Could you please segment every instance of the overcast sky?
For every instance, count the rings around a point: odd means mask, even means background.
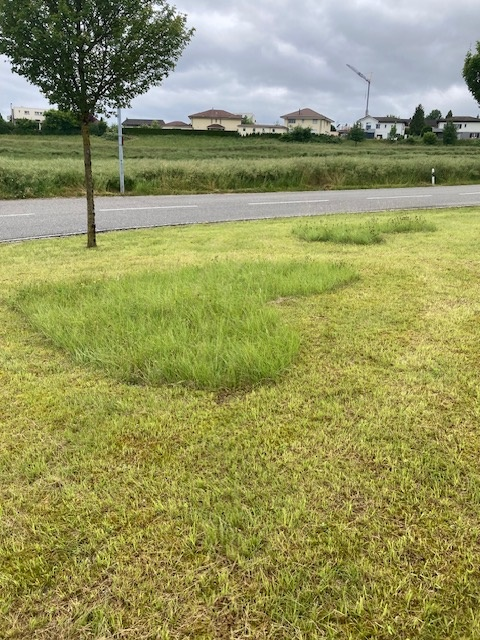
[[[367,83],[347,67],[348,62],[371,80],[369,114],[376,116],[395,115],[406,118],[411,117],[417,105],[422,104],[426,113],[438,108],[444,116],[450,110],[456,115],[478,116],[479,109],[464,83],[461,72],[466,53],[479,39],[480,17],[480,0],[172,0],[178,11],[188,16],[188,25],[197,29],[176,68],[162,85],[135,99],[130,109],[122,111],[123,117],[189,121],[188,115],[212,108],[239,113],[253,113],[258,123],[272,124],[280,121],[280,116],[300,108],[308,107],[329,117],[337,124],[352,123],[365,114]],[[11,106],[45,107],[49,104],[37,89],[12,72],[6,58],[0,56],[0,111],[5,118],[9,115]]]

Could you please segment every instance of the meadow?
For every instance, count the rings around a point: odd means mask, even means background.
[[[479,639],[479,209],[462,208],[398,214],[353,215],[180,227],[104,234],[100,248],[86,252],[82,237],[0,245],[0,496],[0,634],[1,638],[210,639],[226,638],[265,639]],[[228,379],[231,365],[207,382],[181,371],[164,378],[147,349],[125,350],[118,358],[138,366],[126,371],[114,366],[127,330],[146,316],[146,336],[154,323],[185,341],[177,328],[198,323],[197,307],[207,319],[226,317],[224,300],[237,302],[243,294],[247,306],[264,314],[265,325],[243,324],[240,337],[261,331],[275,338],[268,351],[287,355],[273,374]],[[239,338],[226,330],[218,361]],[[242,305],[228,307],[231,318],[244,320]],[[110,351],[95,352],[96,343],[106,344]],[[185,285],[192,296],[183,307]]]
[[[164,135],[136,137],[126,134],[124,147],[125,193],[135,195],[202,193],[241,191],[274,191],[424,186],[431,183],[431,169],[435,167],[438,184],[466,184],[479,182],[479,144],[459,144],[455,146],[390,143],[379,141],[366,141],[357,145],[351,141],[298,143],[260,137],[232,138]],[[81,139],[75,136],[5,136],[0,136],[0,198],[25,198],[84,195],[83,161]],[[119,193],[118,151],[116,137],[110,133],[106,138],[92,137],[95,189],[98,194]]]

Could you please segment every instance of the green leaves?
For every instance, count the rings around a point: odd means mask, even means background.
[[[164,2],[129,0],[63,0],[55,1],[49,0],[18,2],[6,0],[0,5],[0,51],[10,59],[14,71],[39,87],[52,104],[57,104],[60,109],[76,111],[85,119],[92,113],[112,113],[118,106],[127,107],[133,98],[147,91],[151,86],[160,84],[174,68],[177,61],[193,34],[193,30],[186,27],[186,15],[176,13],[176,9]]]

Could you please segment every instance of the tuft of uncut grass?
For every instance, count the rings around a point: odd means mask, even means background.
[[[97,251],[86,251],[82,237],[0,245],[0,637],[8,639],[479,639],[479,208],[425,210],[422,215],[437,226],[436,234],[397,234],[378,246],[299,242],[290,232],[295,221],[284,219],[103,234]],[[215,262],[247,263],[273,261],[343,263],[351,264],[361,278],[329,293],[267,303],[282,310],[283,321],[299,330],[302,341],[298,357],[277,382],[234,392],[201,390],[175,385],[129,385],[79,363],[41,337],[10,304],[20,289],[44,283],[50,287],[95,278],[103,281]],[[371,214],[330,217],[330,221],[349,224],[372,220]],[[381,223],[393,215],[379,213],[375,219]]]
[[[297,330],[282,321],[279,309],[265,303],[281,298],[324,293],[356,279],[355,271],[346,265],[308,262],[259,262],[251,263],[215,262],[205,266],[194,266],[172,271],[151,272],[115,279],[32,287],[22,290],[15,305],[24,312],[32,324],[56,345],[68,351],[79,361],[101,367],[124,381],[158,385],[164,383],[185,383],[212,389],[224,388],[233,389],[276,379],[291,364],[299,349],[300,338]]]
[[[421,216],[398,215],[393,218],[367,221],[360,224],[336,224],[321,222],[306,222],[298,224],[292,230],[294,235],[300,239],[310,242],[331,242],[341,244],[370,245],[381,243],[383,239],[383,234],[417,232],[431,232],[436,230],[436,226]]]

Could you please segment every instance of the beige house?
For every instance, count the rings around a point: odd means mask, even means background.
[[[11,110],[11,120],[14,124],[16,120],[23,119],[34,121],[40,123],[44,121],[44,113],[51,108],[24,107],[22,106],[17,107],[12,105]]]
[[[281,116],[284,121],[285,126],[289,129],[296,127],[310,128],[314,134],[322,134],[331,135],[331,124],[335,121],[309,108],[304,108],[288,114]]]
[[[190,115],[191,125],[194,130],[209,130],[230,131],[234,132],[238,131],[238,125],[241,124],[243,115],[239,114],[235,114],[222,110],[211,109],[206,111]]]

